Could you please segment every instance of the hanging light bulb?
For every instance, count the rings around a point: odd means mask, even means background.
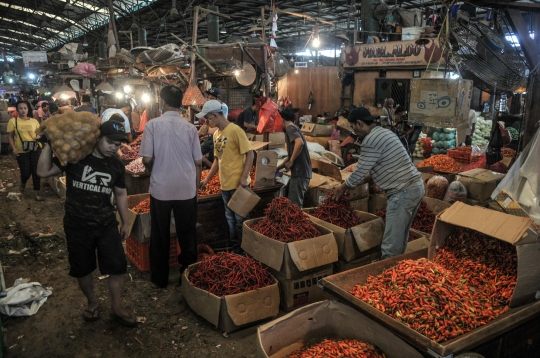
[[[150,95],[146,93],[145,92],[142,96],[142,101],[146,103],[150,101]]]
[[[125,93],[131,93],[132,88],[130,87],[132,86],[126,85],[123,87]]]
[[[320,46],[320,42],[318,26],[317,23],[314,28],[313,36],[314,38],[312,42],[312,46],[316,48],[317,48]]]

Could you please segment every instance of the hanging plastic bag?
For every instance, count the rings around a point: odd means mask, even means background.
[[[454,181],[449,185],[443,200],[444,201],[452,204],[457,201],[466,202],[467,198],[467,191],[466,187],[462,183],[458,181]]]
[[[443,200],[448,188],[449,184],[447,179],[442,176],[438,175],[429,179],[426,185],[426,196],[439,200]]]
[[[282,118],[278,112],[278,108],[277,104],[273,102],[270,98],[262,97],[260,98],[264,98],[262,103],[260,107],[259,116],[259,123],[257,128],[257,132],[259,133],[282,132]]]
[[[537,155],[540,151],[540,132],[537,130],[533,137],[512,166],[504,178],[499,184],[491,196],[493,200],[503,190],[513,199],[517,201],[521,207],[536,223],[540,223],[540,202],[539,198],[540,190],[540,184],[538,180],[538,174],[540,171],[540,162]]]
[[[93,64],[87,63],[79,63],[79,64],[72,68],[71,71],[77,74],[84,76],[90,76],[96,72],[96,68]]]

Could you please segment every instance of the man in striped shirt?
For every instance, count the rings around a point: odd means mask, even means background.
[[[364,107],[359,107],[352,110],[348,118],[354,131],[362,142],[360,156],[357,167],[350,177],[335,190],[335,199],[339,198],[347,190],[352,189],[361,183],[369,172],[376,185],[387,193],[386,225],[381,247],[382,253],[382,260],[405,253],[409,235],[410,228],[424,195],[424,188],[421,175],[413,164],[398,136],[389,130],[376,125],[374,120],[380,117],[372,116],[368,109]]]

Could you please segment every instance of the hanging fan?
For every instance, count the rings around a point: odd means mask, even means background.
[[[503,36],[480,22],[470,22],[458,16],[456,20],[452,21],[450,29],[452,52],[450,63],[463,78],[473,80],[474,86],[486,92],[495,93],[511,92],[522,86],[526,85],[527,81],[525,73],[527,66],[524,60],[516,48],[511,45]]]
[[[280,78],[286,76],[288,72],[290,67],[287,59],[283,56],[279,54],[273,54],[267,61],[267,68],[272,77]]]

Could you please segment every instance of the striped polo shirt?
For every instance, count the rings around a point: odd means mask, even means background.
[[[369,173],[377,186],[383,190],[387,195],[391,195],[413,186],[422,185],[422,178],[420,173],[413,164],[398,136],[391,131],[378,126],[373,128],[369,134],[364,139],[362,143],[360,156],[356,170],[352,174],[346,181],[346,185],[352,188],[360,184]]]

